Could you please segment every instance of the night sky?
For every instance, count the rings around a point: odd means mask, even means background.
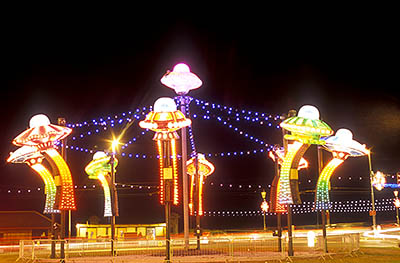
[[[163,96],[175,97],[174,92],[161,84],[160,79],[166,71],[179,62],[184,62],[204,81],[201,88],[190,93],[195,98],[240,109],[280,115],[306,104],[314,105],[319,109],[322,119],[334,129],[345,128],[352,130],[355,139],[371,148],[373,168],[392,175],[399,171],[400,124],[399,59],[399,43],[390,16],[383,20],[372,17],[321,18],[316,19],[286,18],[251,21],[238,19],[213,21],[195,20],[166,20],[154,26],[143,21],[121,20],[111,22],[107,20],[79,22],[66,19],[15,19],[12,25],[2,33],[2,116],[0,164],[0,184],[2,200],[1,210],[43,209],[41,195],[6,195],[5,190],[42,186],[40,179],[27,165],[5,164],[9,153],[17,148],[11,144],[13,138],[27,128],[30,117],[38,113],[46,113],[55,124],[58,117],[65,117],[68,123],[77,123],[124,112],[141,107],[152,105],[157,98]],[[252,155],[245,157],[227,158],[219,157],[209,159],[216,165],[216,173],[208,179],[217,183],[267,186],[272,182],[273,164],[265,155]],[[203,121],[196,119],[193,124],[196,146],[200,152],[218,152],[261,148],[238,136],[214,121]],[[148,190],[135,194],[122,192],[121,205],[121,222],[161,221],[163,217],[162,208],[157,202],[157,195]],[[260,201],[259,190],[245,191],[218,190],[210,187],[204,191],[211,197],[205,201],[206,210],[221,210],[225,208],[241,210],[256,210]],[[157,163],[156,159],[136,160],[121,157],[117,180],[122,183],[157,184]],[[73,220],[83,222],[91,215],[103,216],[101,190],[83,191],[78,192],[78,209]],[[336,172],[343,177],[364,177],[363,182],[346,182],[348,187],[368,189],[368,160],[364,158],[359,160],[350,159]],[[68,159],[75,182],[80,185],[97,183],[88,180],[82,169],[91,159],[91,154],[68,151]],[[241,127],[270,144],[281,144],[281,135],[279,130],[243,122]],[[140,138],[132,150],[150,155],[157,155],[150,132]],[[106,140],[111,138],[111,129],[96,137],[75,143],[83,147],[103,149]],[[312,166],[304,174],[304,178],[314,180],[314,184],[300,187],[304,189],[314,189],[316,180],[315,167],[315,151],[311,150],[307,155]],[[142,131],[135,122],[127,131],[124,142]],[[347,193],[346,198],[339,194],[337,198],[358,199],[360,192]],[[331,154],[325,153],[325,159],[329,160]],[[208,227],[216,227],[210,220]],[[73,136],[85,131],[81,129]],[[192,105],[194,112],[199,108]]]

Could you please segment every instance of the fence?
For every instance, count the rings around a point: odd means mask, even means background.
[[[134,260],[134,262],[162,262],[166,255],[165,240],[120,240],[114,241],[115,256],[111,257],[111,240],[105,239],[91,240],[85,239],[55,240],[57,241],[40,239],[40,240],[20,240],[19,258],[31,260],[50,258],[52,242],[55,242],[56,258],[60,258],[61,245],[64,241],[64,250],[67,261],[78,262],[88,262],[89,258],[93,258],[93,262],[98,261],[97,257],[107,257],[114,261],[127,261]],[[247,238],[243,237],[207,238],[200,239],[200,250],[196,249],[197,245],[196,239],[191,239],[189,245],[189,249],[185,249],[184,241],[181,239],[172,240],[171,245],[171,254],[174,262],[191,262],[200,258],[209,262],[216,260],[237,260],[243,258],[256,258],[281,259],[286,257],[287,253],[287,243],[285,237],[282,240],[282,252],[278,251],[278,237],[267,237],[261,235]],[[338,236],[328,236],[327,240],[329,252],[336,253],[353,253],[359,249],[359,234],[347,234]],[[307,237],[298,236],[293,238],[293,246],[296,255],[323,255],[323,242],[322,237],[317,237],[313,246],[309,246]]]

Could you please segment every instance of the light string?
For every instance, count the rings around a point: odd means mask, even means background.
[[[243,120],[250,122],[257,123],[261,125],[265,124],[270,127],[273,126],[271,122],[281,122],[281,115],[276,115],[274,116],[270,114],[266,113],[262,113],[254,111],[250,111],[242,109],[243,110],[237,109],[232,107],[214,103],[206,102],[203,100],[196,99],[195,101],[197,105],[201,105],[202,109],[210,108],[213,110],[218,110],[227,114],[234,120],[238,121]],[[274,125],[276,128],[277,125]]]

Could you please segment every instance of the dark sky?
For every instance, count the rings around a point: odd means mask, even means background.
[[[174,96],[173,92],[163,86],[159,80],[165,72],[179,62],[186,62],[203,81],[203,87],[191,92],[192,96],[209,101],[255,111],[282,114],[291,109],[299,109],[304,103],[318,106],[322,118],[335,130],[345,127],[353,131],[355,139],[372,148],[374,169],[393,174],[400,170],[398,153],[400,128],[399,61],[399,43],[396,37],[395,24],[389,15],[383,19],[372,16],[325,17],[321,15],[315,18],[284,17],[250,20],[239,19],[211,21],[206,19],[178,20],[166,19],[156,25],[145,21],[100,19],[81,23],[73,19],[39,18],[14,19],[10,26],[2,32],[2,62],[3,66],[2,89],[3,125],[1,129],[0,184],[5,185],[19,184],[28,169],[15,168],[18,172],[5,163],[8,153],[16,148],[10,143],[13,138],[27,127],[30,117],[37,113],[46,113],[54,123],[60,115],[70,122],[79,122],[152,104],[160,96]],[[265,141],[271,144],[280,143],[273,134],[274,141]],[[204,136],[198,131],[199,140],[204,141]],[[229,139],[227,145],[235,145],[235,141]]]

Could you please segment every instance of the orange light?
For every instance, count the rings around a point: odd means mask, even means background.
[[[197,168],[198,180],[198,191],[199,189],[198,196],[198,210],[197,212],[200,216],[203,215],[203,183],[205,178],[214,172],[215,168],[213,164],[207,160],[205,158],[204,154],[198,153],[197,156],[197,160],[198,164]],[[187,161],[187,173],[191,175],[190,196],[190,214],[193,215],[193,209],[194,211],[193,204],[194,188],[194,184],[196,173],[196,156]]]
[[[398,208],[400,207],[400,199],[396,198],[394,202],[395,207]]]
[[[260,204],[262,205],[260,206],[263,212],[268,212],[269,206],[267,202],[268,201],[264,201]]]

